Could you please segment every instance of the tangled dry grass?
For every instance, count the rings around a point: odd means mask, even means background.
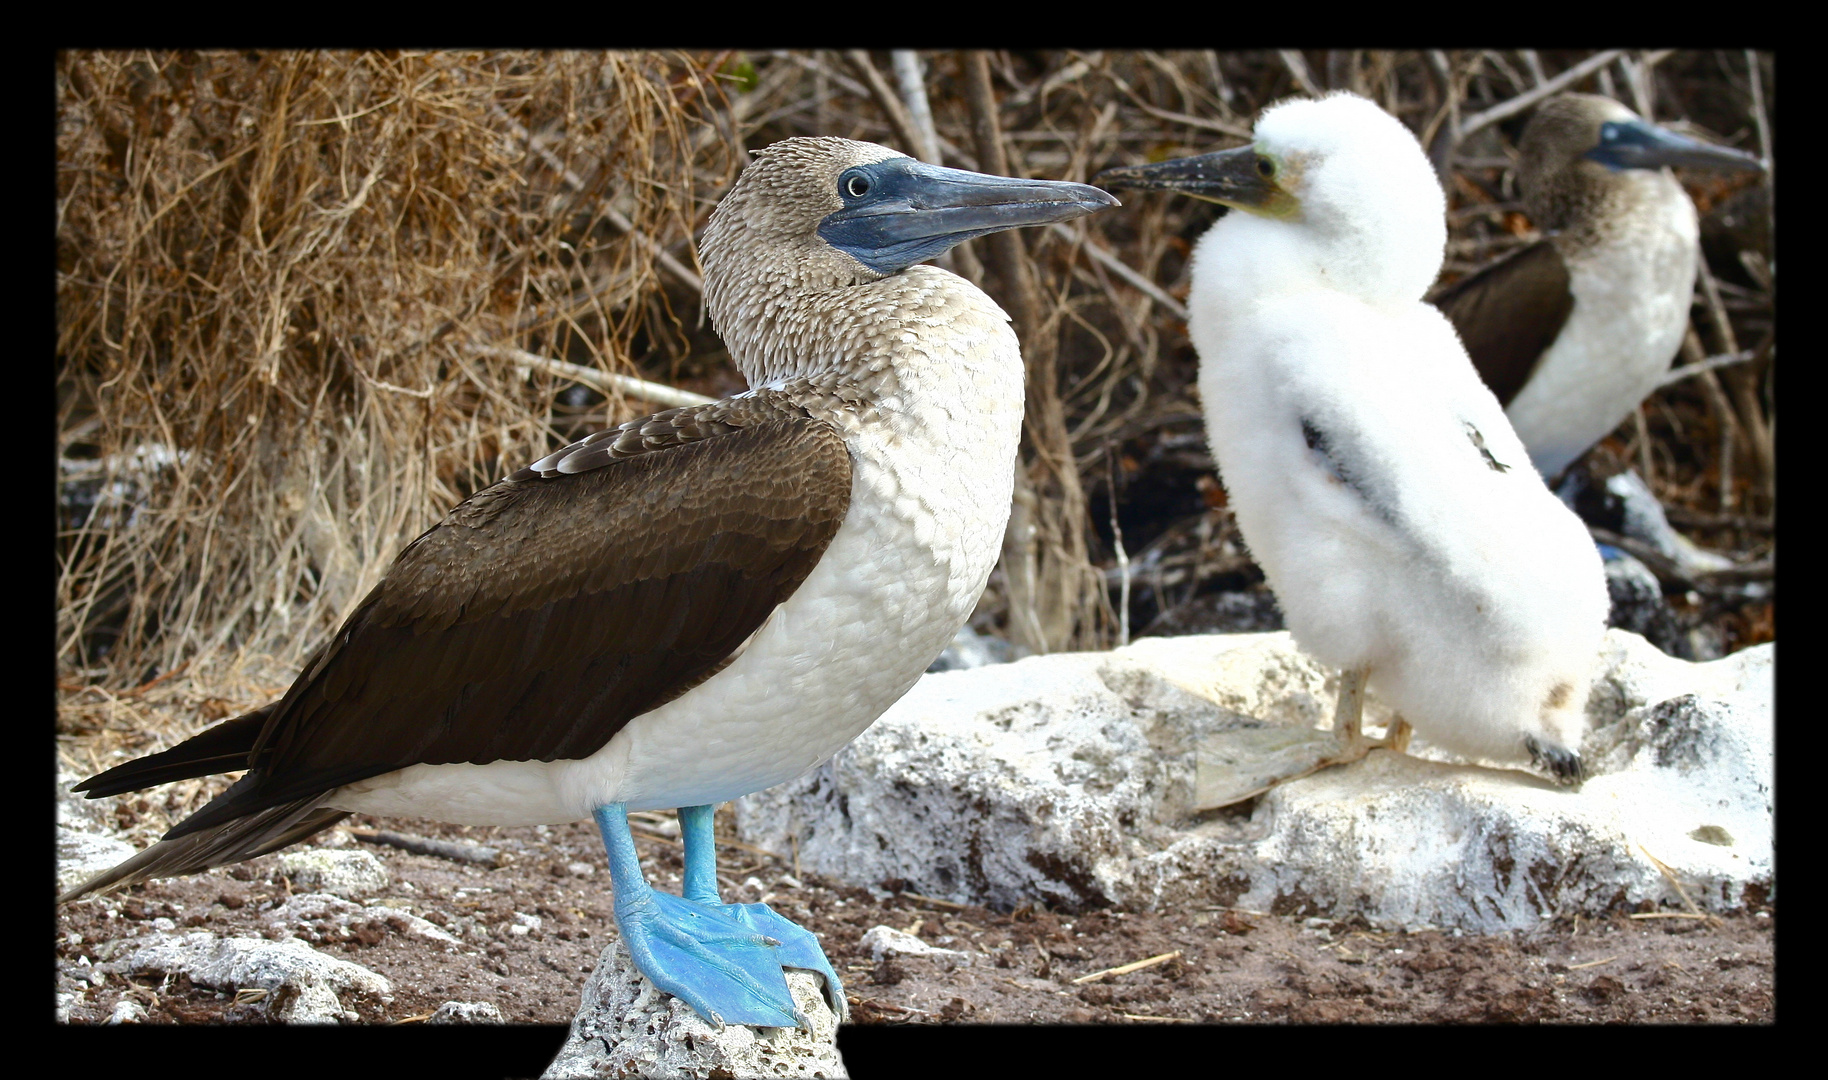
[[[1515,196],[1514,142],[1527,110],[1504,111],[1559,79],[1771,157],[1771,57],[1745,53],[1413,51],[850,53],[816,50],[739,53],[71,53],[58,58],[58,373],[63,504],[59,536],[58,657],[67,681],[127,689],[184,664],[256,655],[294,666],[376,581],[399,548],[466,494],[583,430],[652,409],[599,377],[621,372],[718,395],[741,387],[699,311],[693,239],[748,148],[797,134],[834,134],[882,142],[949,166],[1082,181],[1105,166],[1237,145],[1260,107],[1290,94],[1346,87],[1369,95],[1414,129],[1439,162],[1451,197],[1449,274],[1463,273],[1534,237]],[[1119,555],[1181,544],[1183,599],[1224,568],[1213,552],[1229,528],[1201,446],[1184,307],[1187,256],[1214,209],[1182,198],[1147,198],[1069,226],[1005,234],[956,249],[950,267],[982,284],[1015,318],[1030,366],[1029,420],[1014,523],[980,620],[1030,650],[1101,646],[1126,633],[1129,605],[1114,584]],[[1774,504],[1774,291],[1766,199],[1764,240],[1722,240],[1685,361],[1746,352],[1754,357],[1666,387],[1610,441],[1609,452],[1644,469],[1659,495],[1714,547],[1764,553]],[[1704,212],[1770,189],[1755,179],[1695,188]],[[1152,610],[1172,607],[1157,558]]]
[[[698,60],[666,55],[91,54],[66,54],[58,65],[58,366],[67,505],[59,549],[59,661],[128,678],[232,645],[293,660],[366,593],[402,545],[475,487],[545,450],[564,381],[490,350],[523,346],[609,372],[628,365],[633,339],[679,337],[647,236],[690,236],[701,192],[718,190],[733,172],[735,155],[703,117],[719,93]]]

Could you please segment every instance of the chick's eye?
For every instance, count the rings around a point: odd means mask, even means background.
[[[1268,159],[1263,157],[1258,157],[1256,164],[1257,170],[1262,177],[1266,179],[1270,178],[1274,175],[1275,167],[1273,163]]]
[[[850,177],[845,183],[845,190],[851,197],[861,197],[870,191],[870,182],[866,177],[860,175]]]

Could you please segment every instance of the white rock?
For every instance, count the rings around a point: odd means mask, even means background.
[[[157,933],[125,943],[107,968],[115,972],[148,975],[186,975],[196,984],[228,992],[249,988],[266,989],[277,1019],[287,1023],[334,1023],[345,1013],[337,994],[351,991],[382,997],[391,994],[391,984],[382,976],[362,966],[325,955],[296,940],[275,941],[245,937],[222,938],[205,930],[186,934]]]
[[[308,923],[331,922],[346,926],[349,917],[365,910],[363,906],[328,893],[318,892],[293,893],[264,914],[265,921],[278,927],[289,928]]]
[[[489,1002],[472,1003],[468,1002],[449,1001],[439,1006],[427,1020],[427,1024],[505,1024],[504,1017],[497,1006]]]
[[[59,892],[64,891],[134,855],[137,849],[132,845],[109,835],[81,830],[60,824],[57,829],[57,881]]]
[[[406,910],[372,902],[367,906],[366,911],[371,921],[378,919],[385,922],[393,929],[446,944],[452,949],[460,948],[461,941],[439,926]]]
[[[739,825],[746,841],[781,851],[797,840],[805,868],[868,888],[893,878],[926,895],[1004,907],[1037,900],[1068,908],[1112,904],[1138,909],[1213,904],[1484,932],[1533,926],[1556,914],[1595,914],[1644,901],[1681,904],[1655,860],[1668,866],[1698,903],[1718,911],[1741,905],[1747,886],[1771,887],[1773,869],[1773,646],[1760,646],[1705,665],[1671,659],[1633,634],[1611,630],[1604,641],[1582,752],[1593,777],[1578,791],[1563,790],[1520,770],[1461,762],[1418,739],[1407,756],[1384,753],[1272,789],[1247,820],[1225,814],[1188,815],[1196,779],[1218,747],[1259,745],[1330,720],[1335,677],[1300,654],[1286,633],[1149,639],[1112,653],[1041,656],[994,668],[930,675],[855,742],[808,776],[738,802]],[[1373,700],[1366,719],[1374,727],[1390,714]]]
[[[836,1018],[823,999],[820,978],[810,973],[793,970],[785,975],[795,1001],[814,1027],[811,1032],[796,1028],[754,1028],[733,1024],[715,1028],[682,1001],[660,991],[634,969],[625,946],[619,938],[610,945],[583,990],[580,1009],[572,1025],[570,1037],[543,1076],[544,1080],[579,1080],[604,1076],[638,1076],[654,1080],[720,1077],[801,1077],[840,1078],[848,1076],[836,1046]]]
[[[108,816],[117,801],[113,798],[91,800],[71,791],[71,787],[82,779],[79,775],[62,770],[60,761],[56,779],[57,787],[56,815],[57,831],[57,882],[60,893],[136,854],[138,848],[115,835]]]
[[[460,948],[461,942],[442,928],[395,905],[406,902],[378,900],[362,905],[325,893],[304,893],[294,895],[265,914],[265,921],[286,936],[294,934],[302,927],[313,926],[319,929],[349,929],[353,921],[384,923],[391,929],[440,942],[454,949]]]
[[[285,852],[280,855],[281,871],[291,879],[295,887],[311,892],[327,893],[344,897],[365,896],[384,889],[390,884],[390,877],[384,865],[371,853],[362,849],[332,849],[313,848]]]
[[[978,634],[967,625],[960,628],[952,641],[927,670],[933,672],[967,669],[1007,662],[1010,658],[1010,646],[999,638]]]
[[[106,1024],[125,1024],[138,1023],[144,1019],[147,1014],[145,1007],[136,1001],[129,999],[122,999],[116,1003]]]
[[[83,832],[101,833],[111,831],[112,825],[108,818],[116,803],[114,797],[92,800],[72,791],[72,787],[83,779],[81,775],[64,770],[62,761],[56,762],[56,779],[58,794],[56,809],[56,819],[58,823]]]
[[[923,956],[968,958],[968,954],[959,951],[932,946],[915,935],[884,925],[879,925],[864,933],[859,943],[868,949],[873,959],[879,963],[886,955],[895,954]]]

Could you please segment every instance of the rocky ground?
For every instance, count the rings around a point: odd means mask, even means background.
[[[1774,907],[1762,901],[1741,916],[1560,921],[1534,933],[1474,938],[1423,928],[1391,933],[1287,912],[1263,913],[1222,908],[1152,913],[1107,910],[1075,914],[1025,908],[1005,913],[794,875],[791,858],[738,845],[727,808],[720,819],[726,900],[764,900],[818,932],[846,984],[854,1024],[1124,1024],[1409,1022],[1768,1023],[1774,1021]],[[362,965],[391,981],[391,994],[344,993],[344,1020],[370,1024],[420,1023],[446,1002],[489,1003],[510,1023],[567,1024],[576,1010],[580,988],[615,932],[600,844],[591,826],[485,829],[390,821],[365,824],[501,849],[506,865],[493,868],[339,838],[379,857],[391,880],[372,895],[345,902],[306,899],[274,856],[196,877],[142,885],[120,895],[63,906],[56,914],[57,990],[69,1024],[100,1024],[124,1013],[146,1024],[267,1024],[274,1013],[262,994],[119,970],[123,941],[163,932],[302,939],[323,953]],[[656,816],[638,827],[644,869],[660,886],[677,888],[682,860],[669,820]],[[893,934],[864,935],[882,925],[918,938],[931,953]],[[1127,973],[1096,973],[1154,960]]]

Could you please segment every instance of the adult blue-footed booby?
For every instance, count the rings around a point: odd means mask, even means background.
[[[846,999],[814,936],[758,904],[722,905],[716,889],[713,805],[791,779],[827,759],[904,695],[971,613],[999,552],[1011,498],[1024,395],[1021,351],[1004,311],[966,280],[921,262],[972,236],[1077,217],[1117,202],[1087,185],[988,176],[927,165],[880,146],[834,138],[795,138],[760,150],[712,216],[701,247],[709,314],[752,390],[717,403],[663,412],[577,441],[473,495],[411,544],[279,701],[80,784],[92,798],[244,767],[247,775],[152,846],[60,898],[249,859],[306,838],[353,812],[418,816],[455,823],[519,825],[597,819],[609,854],[617,923],[639,970],[711,1020],[780,1027],[801,1023],[781,967],[817,970],[840,1017]],[[682,898],[653,890],[642,878],[625,812],[680,807],[686,866]]]
[[[1538,471],[1551,478],[1617,426],[1658,384],[1678,351],[1687,325],[1696,274],[1698,227],[1696,209],[1667,166],[1754,170],[1764,167],[1757,158],[1736,150],[1708,145],[1650,124],[1610,97],[1566,93],[1540,105],[1521,135],[1519,185],[1527,213],[1544,238],[1450,286],[1433,299],[1452,321],[1483,380],[1498,397]]]
[[[1336,753],[1277,780],[1364,754],[1358,718],[1365,680],[1430,742],[1477,759],[1533,760],[1563,780],[1577,779],[1587,691],[1609,605],[1600,559],[1581,522],[1548,491],[1444,316],[1421,299],[1440,268],[1446,242],[1443,193],[1416,139],[1400,123],[1364,98],[1344,93],[1272,106],[1257,121],[1252,145],[1182,160],[1106,171],[1094,179],[1108,186],[1178,190],[1234,207],[1198,243],[1193,255],[1189,329],[1200,358],[1199,385],[1211,446],[1246,543],[1266,574],[1299,645],[1342,671]],[[1401,750],[1407,734],[1394,724],[1388,745]]]

